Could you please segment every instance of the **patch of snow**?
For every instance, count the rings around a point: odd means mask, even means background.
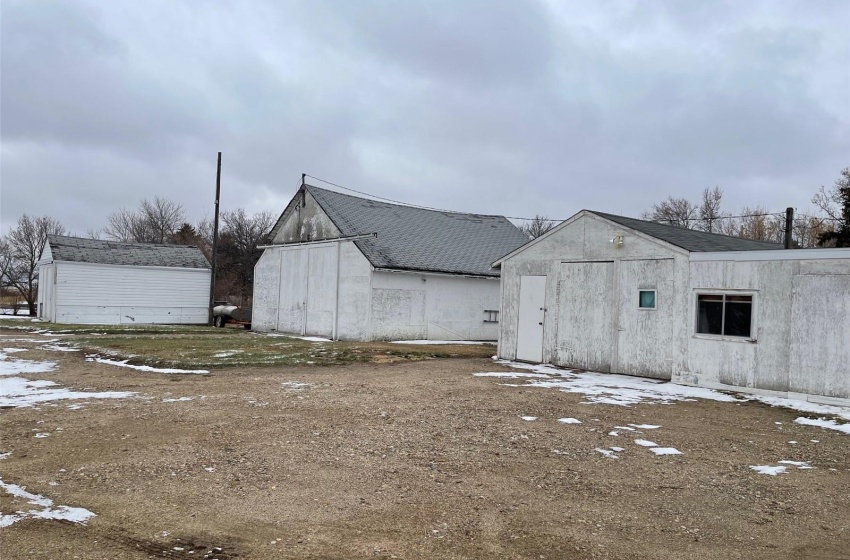
[[[11,456],[12,454],[12,452],[6,452],[4,453],[0,453],[0,460],[5,459]]]
[[[819,443],[819,440],[811,439],[810,442],[815,443]]]
[[[39,403],[57,400],[74,399],[74,400],[96,398],[96,399],[125,398],[136,396],[135,392],[95,392],[73,391],[58,387],[56,383],[46,380],[29,380],[18,377],[0,377],[0,407],[29,407]]]
[[[167,398],[162,400],[163,403],[174,402],[182,402],[189,401],[193,400],[192,397],[187,397],[183,396],[185,397],[173,398]]]
[[[611,450],[616,452],[620,452],[624,451],[624,448],[620,447],[613,446],[609,448],[611,449]]]
[[[437,340],[400,340],[398,341],[392,341],[389,343],[398,344],[425,345],[494,345],[497,344],[493,342],[475,341],[459,341]]]
[[[305,336],[300,336],[292,335],[277,333],[266,333],[266,336],[275,337],[282,337],[286,338],[297,339],[312,342],[334,342],[330,339],[321,337]]]
[[[649,430],[661,428],[661,426],[660,425],[640,424],[629,424],[629,426],[631,426],[635,428]]]
[[[46,438],[51,434],[45,433],[36,433],[34,437],[37,438]]]
[[[575,418],[568,417],[566,418],[560,418],[557,420],[559,423],[568,424],[579,424],[583,423],[579,420]]]
[[[3,348],[2,351],[4,353],[9,354],[23,352],[29,351],[27,349],[19,348]]]
[[[55,362],[38,361],[18,359],[10,359],[6,350],[9,349],[0,350],[0,362],[3,362],[0,366],[0,376],[7,376],[25,373],[44,373],[51,372],[56,366]]]
[[[792,445],[796,445],[797,443],[797,441],[791,440],[792,441],[788,441],[787,443]]]
[[[726,402],[738,402],[735,397],[710,389],[685,386],[651,379],[614,374],[605,374],[592,372],[578,373],[545,365],[524,364],[505,360],[497,360],[498,363],[514,368],[547,375],[549,379],[534,379],[521,386],[530,387],[552,388],[567,392],[584,394],[588,403],[628,406],[645,402],[667,404],[677,401],[689,401],[697,399],[705,399]]]
[[[507,372],[481,372],[472,374],[477,377],[511,378],[509,379],[520,378],[549,378],[547,374],[533,373]]]
[[[797,468],[802,470],[807,469],[815,469],[808,462],[804,461],[781,460],[777,463],[796,466]]]
[[[850,423],[839,423],[834,420],[824,419],[825,418],[812,419],[804,417],[800,417],[794,420],[794,423],[804,425],[815,426],[838,431],[842,433],[850,435]]]
[[[621,430],[632,431],[636,431],[635,428],[631,427],[621,426],[614,426],[615,429]]]
[[[806,401],[757,395],[749,395],[751,399],[773,406],[788,408],[801,412],[838,417],[850,421],[850,407],[846,407],[813,403]],[[776,424],[781,424],[781,422],[776,422]]]
[[[652,379],[592,372],[578,373],[548,365],[525,364],[506,360],[495,359],[494,362],[516,369],[546,375],[548,379],[536,378],[523,385],[504,384],[510,386],[552,388],[567,392],[584,394],[587,403],[626,406],[642,403],[651,403],[670,404],[677,401],[689,401],[700,399],[739,403],[754,400],[773,406],[788,408],[804,412],[834,416],[850,421],[850,407],[825,405],[785,398],[756,395],[748,395],[740,399],[716,390],[675,384]],[[493,372],[495,378],[505,372]],[[838,431],[846,431],[843,427]]]
[[[761,466],[750,466],[749,468],[755,471],[760,474],[764,474],[774,476],[787,472],[787,467],[783,466],[775,466],[763,465]]]
[[[81,349],[73,347],[65,346],[56,344],[43,344],[40,348],[51,351],[70,352],[77,352]]]
[[[534,416],[520,416],[521,419],[525,421],[533,421],[537,420],[538,417]]]
[[[653,447],[649,450],[658,455],[679,455],[684,454],[675,448],[669,447]]]
[[[618,436],[619,434],[619,432],[617,431],[611,431],[607,433],[609,434],[607,435],[612,436]]]
[[[215,468],[213,467],[204,467],[204,470],[211,473],[214,472],[215,472]]]
[[[230,350],[228,351],[223,351],[212,355],[212,357],[217,358],[224,358],[231,357],[239,353],[245,352],[242,350]]]
[[[281,386],[286,389],[296,391],[301,390],[308,389],[313,387],[313,385],[308,383],[293,381],[281,382]]]
[[[37,319],[33,319],[33,317],[27,314],[22,314],[14,315],[12,311],[10,310],[7,312],[0,313],[0,319],[5,320],[26,320],[37,321]]]
[[[620,458],[616,455],[616,453],[613,449],[609,449],[595,448],[595,452],[596,451],[600,453],[607,458],[611,458],[616,459]]]
[[[0,487],[14,497],[26,500],[28,504],[41,507],[41,510],[32,509],[26,512],[18,511],[14,514],[0,514],[0,527],[9,526],[28,517],[41,519],[62,520],[85,525],[96,514],[83,508],[64,506],[58,506],[54,507],[53,500],[45,497],[27,492],[25,488],[14,484],[5,483],[0,478]]]
[[[634,443],[640,446],[647,447],[657,447],[657,444],[653,442],[647,440],[641,439],[637,439],[633,441],[635,442]]]
[[[124,367],[147,372],[173,374],[208,374],[209,370],[187,370],[171,368],[157,368],[150,366],[128,364],[128,360],[119,361],[93,356],[87,356],[85,361],[91,361],[119,367]]]

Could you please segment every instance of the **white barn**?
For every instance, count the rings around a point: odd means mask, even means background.
[[[684,384],[748,391],[834,404],[850,403],[850,249],[783,250],[781,245],[713,234],[585,210],[570,218],[555,229],[493,263],[502,269],[502,309],[498,355],[505,359],[550,363],[567,367],[652,377]]]
[[[255,268],[252,329],[351,340],[496,340],[498,336],[499,272],[489,266],[495,259],[527,242],[529,238],[504,217],[437,211],[359,198],[304,184],[289,203],[269,235],[270,242]]]
[[[39,265],[38,316],[43,320],[60,323],[105,324],[207,324],[208,318],[211,267],[200,250],[193,246],[128,243],[49,235]]]

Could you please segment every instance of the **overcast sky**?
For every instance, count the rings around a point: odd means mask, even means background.
[[[212,215],[216,151],[223,151],[222,207],[279,213],[294,193],[303,172],[374,194],[417,204],[479,213],[566,218],[583,207],[634,216],[669,194],[696,199],[706,186],[722,187],[727,211],[760,204],[773,211],[792,205],[804,212],[819,185],[831,185],[850,160],[850,4],[847,0],[753,1],[526,1],[515,0],[383,1],[126,1],[4,0],[2,6],[1,172],[3,232],[23,213],[51,215],[77,233],[103,226],[109,212],[158,194],[182,203],[193,220]]]

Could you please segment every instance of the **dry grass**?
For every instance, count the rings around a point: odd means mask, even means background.
[[[126,360],[134,364],[187,369],[244,366],[280,366],[309,365],[324,366],[366,362],[383,363],[448,358],[490,357],[494,352],[493,345],[409,345],[384,342],[314,342],[282,336],[269,336],[234,328],[220,329],[200,326],[150,326],[21,324],[17,322],[0,320],[0,327],[35,331],[47,336],[60,335],[63,344],[76,346],[88,353]]]

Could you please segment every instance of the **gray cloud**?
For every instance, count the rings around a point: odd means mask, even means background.
[[[9,0],[2,6],[2,77],[0,139],[3,229],[24,212],[53,215],[78,233],[104,224],[107,213],[156,194],[182,202],[194,219],[211,214],[216,150],[224,151],[224,206],[280,212],[304,171],[383,196],[436,207],[512,215],[543,213],[563,218],[584,207],[635,215],[668,194],[695,198],[705,186],[724,187],[729,211],[757,203],[777,211],[790,204],[804,209],[819,184],[829,184],[850,161],[849,40],[850,7],[839,1],[813,5],[794,2],[569,2],[442,2],[178,3],[28,2]]]

